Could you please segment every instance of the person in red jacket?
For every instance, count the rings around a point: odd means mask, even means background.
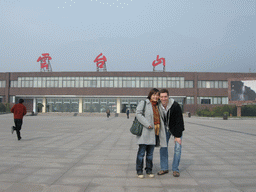
[[[11,131],[13,135],[14,130],[16,130],[18,140],[20,140],[21,139],[20,132],[23,121],[21,120],[23,120],[23,116],[26,115],[27,111],[25,106],[23,104],[24,100],[23,99],[19,99],[19,103],[14,105],[11,110],[12,113],[14,113],[14,118],[15,128],[13,125]]]

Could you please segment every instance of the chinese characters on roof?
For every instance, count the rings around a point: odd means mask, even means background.
[[[153,70],[154,71],[155,71],[155,67],[160,64],[163,64],[163,72],[165,72],[165,58],[159,58],[159,55],[157,55],[157,59],[152,62]]]
[[[49,55],[49,53],[43,53],[42,55],[43,57],[40,56],[37,60],[37,62],[40,62],[41,66],[40,71],[52,71],[51,65],[50,64],[50,60],[52,59]]]
[[[107,71],[106,67],[106,63],[107,59],[106,58],[101,52],[95,59],[94,62],[96,63],[97,71],[103,70],[101,71]],[[102,57],[101,58],[102,55],[104,56]]]

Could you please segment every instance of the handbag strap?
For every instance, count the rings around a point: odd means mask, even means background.
[[[143,115],[144,117],[145,115],[145,111],[146,101],[144,100]]]

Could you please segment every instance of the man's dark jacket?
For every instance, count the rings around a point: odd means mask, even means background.
[[[179,104],[175,101],[171,99],[170,98],[169,103],[166,107],[170,109],[167,112],[167,117],[163,117],[164,122],[168,125],[169,129],[169,130],[173,136],[179,138],[182,136],[182,132],[185,130],[184,126],[184,122],[181,108]]]

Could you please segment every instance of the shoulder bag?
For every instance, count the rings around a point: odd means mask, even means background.
[[[130,129],[130,132],[135,135],[139,136],[143,135],[142,134],[143,125],[139,122],[137,118],[135,117],[132,125]],[[145,109],[146,101],[144,100],[143,115],[144,117]]]

